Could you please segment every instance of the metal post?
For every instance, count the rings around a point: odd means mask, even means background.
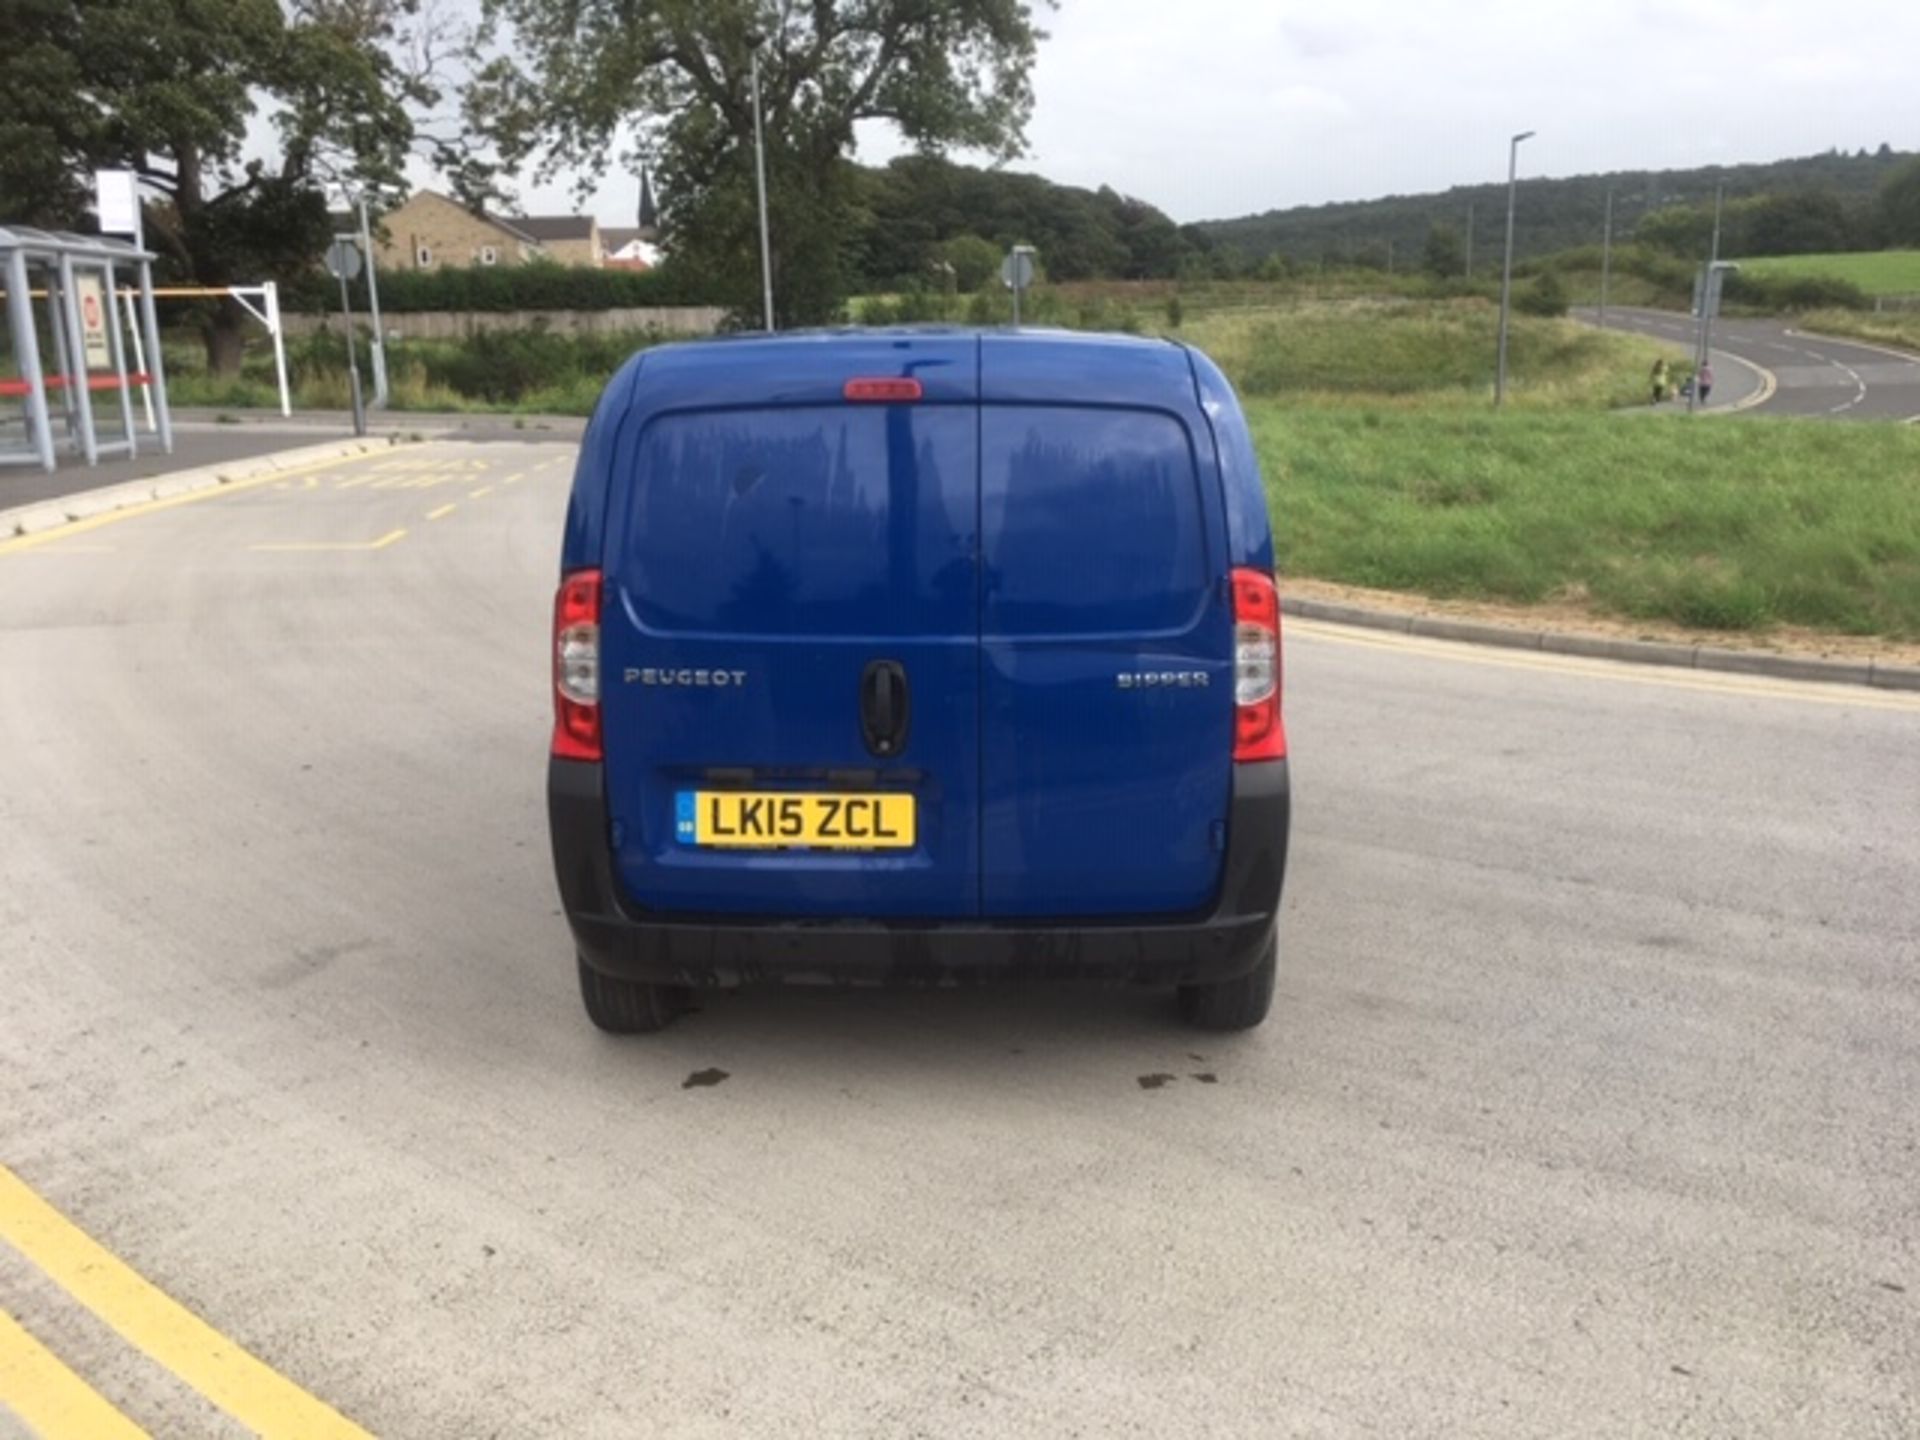
[[[1693,413],[1697,404],[1699,386],[1698,377],[1700,368],[1708,362],[1711,328],[1711,315],[1714,307],[1716,270],[1718,266],[1724,187],[1724,183],[1716,185],[1714,220],[1709,259],[1702,286],[1701,311],[1694,381],[1688,392],[1688,413]]]
[[[98,464],[99,450],[93,415],[84,339],[75,292],[73,264],[70,255],[61,254],[57,268],[59,297],[58,308],[65,330],[68,354],[71,358],[67,388],[75,397],[83,455],[89,468]]]
[[[762,278],[764,327],[770,333],[775,330],[772,286],[763,125],[760,84],[758,37],[754,37],[750,60],[752,99],[754,118],[756,178],[760,251]]]
[[[7,303],[16,358],[26,387],[25,404],[29,430],[41,467],[50,474],[56,467],[50,417],[33,310],[25,253],[16,249],[8,254]]]
[[[47,284],[45,293],[49,329],[54,351],[54,375],[57,379],[67,440],[70,448],[78,432],[77,404],[74,388],[69,380],[72,368],[69,362],[67,328],[62,311],[57,262],[50,259],[46,262]]]
[[[1606,193],[1606,203],[1603,236],[1603,250],[1598,319],[1599,328],[1605,328],[1609,293],[1611,260],[1611,242],[1613,218],[1614,191],[1610,186]]]
[[[1517,184],[1517,153],[1519,144],[1537,132],[1529,131],[1513,135],[1510,145],[1509,189],[1500,304],[1495,403],[1496,407],[1503,405],[1506,385],[1511,281]]]
[[[291,413],[289,388],[284,343],[283,326],[277,292],[277,282],[269,280],[262,285],[266,322],[271,334],[274,351],[277,379],[283,417],[290,417]],[[375,386],[379,387],[378,375]]]
[[[371,358],[374,386],[373,409],[387,408],[390,395],[384,336],[377,292],[376,268],[366,201],[363,195],[358,201],[361,244],[365,257],[372,332]],[[281,368],[283,414],[290,413],[287,407],[283,355],[279,354],[278,330],[276,327],[276,350]],[[277,317],[277,301],[269,294],[270,313]]]
[[[125,325],[132,348],[136,372],[147,375],[147,362],[133,289],[127,288],[121,292]],[[149,381],[141,380],[140,387],[147,432],[156,433],[155,411]]]
[[[357,363],[357,352],[352,329],[352,316],[348,295],[346,274],[343,266],[339,277],[339,281],[349,361],[351,403],[354,432],[356,436],[364,436],[366,432],[366,420],[364,410],[360,375]]]
[[[114,268],[110,260],[101,265],[106,296],[105,303],[111,354],[117,378],[125,447],[128,458],[137,458],[138,451],[125,347],[121,332],[119,309],[114,303],[117,282]]]
[[[141,302],[142,321],[150,363],[148,367],[150,389],[158,422],[162,453],[172,454],[174,449],[171,419],[164,372],[164,361],[154,301],[150,260],[142,259],[138,265]]]

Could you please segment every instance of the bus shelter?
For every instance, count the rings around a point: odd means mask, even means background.
[[[173,440],[154,299],[151,252],[112,238],[0,226],[0,280],[5,292],[5,348],[0,361],[0,464],[36,464],[52,472],[61,448],[95,466],[103,457],[136,456],[141,443],[134,416],[134,388],[140,389],[147,430],[163,453],[173,453]]]

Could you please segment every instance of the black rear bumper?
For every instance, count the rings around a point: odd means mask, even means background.
[[[932,984],[1001,979],[1083,979],[1156,984],[1206,983],[1232,978],[1255,969],[1272,942],[1283,883],[1290,822],[1290,788],[1285,760],[1235,766],[1223,881],[1213,906],[1203,913],[1176,918],[1008,924],[793,920],[653,913],[632,903],[614,876],[601,765],[549,760],[549,813],[556,873],[564,908],[582,959],[601,972],[656,983],[710,986],[755,982]]]

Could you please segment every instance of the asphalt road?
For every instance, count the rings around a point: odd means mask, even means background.
[[[0,1410],[26,1426],[93,1397],[158,1435],[341,1434],[329,1414],[392,1437],[1505,1435],[1913,1436],[1920,1421],[1920,707],[1913,696],[1626,667],[1293,625],[1286,682],[1298,806],[1276,1015],[1257,1034],[1224,1040],[1181,1031],[1163,995],[1068,989],[727,994],[658,1038],[610,1041],[581,1016],[544,840],[545,649],[568,448],[430,444],[0,546],[0,1295],[24,1331],[0,1330]]]
[[[1780,320],[1716,319],[1713,334],[1716,385],[1712,397],[1713,409],[1733,405],[1763,387],[1769,392],[1752,410],[1760,414],[1874,420],[1920,421],[1920,359],[1871,345],[1802,333]],[[1690,350],[1696,339],[1696,320],[1671,312],[1613,307],[1607,312],[1610,325],[1670,340]],[[1580,312],[1591,321],[1592,310]]]

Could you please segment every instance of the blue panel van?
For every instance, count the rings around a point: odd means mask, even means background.
[[[1269,1009],[1290,818],[1272,537],[1251,440],[1231,387],[1204,354],[1168,341],[1031,331],[857,330],[712,340],[645,350],[611,380],[585,433],[571,495],[555,609],[549,807],[555,865],[588,1016],[613,1033],[659,1029],[701,988],[762,981],[947,983],[971,979],[1081,977],[1173,987],[1189,1022],[1218,1030],[1258,1025]]]

